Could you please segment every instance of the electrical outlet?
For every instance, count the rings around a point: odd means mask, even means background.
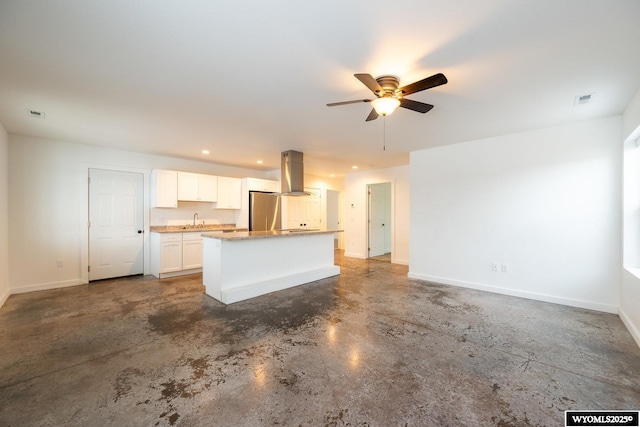
[[[62,259],[58,259],[57,262],[57,267],[59,268],[64,267],[64,260]]]
[[[499,263],[497,262],[492,262],[491,267],[493,272],[494,271],[499,271]]]
[[[501,270],[504,274],[505,273],[509,271],[509,265],[507,264],[501,264]]]

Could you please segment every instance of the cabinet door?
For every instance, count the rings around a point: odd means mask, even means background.
[[[202,239],[198,240],[193,240],[183,241],[182,256],[182,265],[183,269],[201,268],[202,264],[203,244]]]
[[[280,185],[278,181],[269,180],[256,178],[248,178],[247,182],[249,191],[275,192],[280,192]]]
[[[199,183],[199,178],[198,174],[185,172],[177,172],[177,186],[178,200],[187,201],[198,201]]]
[[[178,271],[182,271],[182,242],[166,242],[161,244],[161,260],[160,273],[166,273]]]
[[[218,177],[210,175],[198,175],[198,196],[200,201],[207,202],[216,202],[218,198],[217,196],[218,192]]]
[[[271,192],[275,192],[277,193],[281,191],[281,187],[280,182],[276,181],[269,180],[268,182],[267,180],[267,191]]]
[[[164,170],[154,170],[152,173],[151,183],[152,187],[151,207],[166,208],[177,208],[178,192],[178,174],[176,171]]]
[[[241,209],[241,179],[228,177],[218,177],[218,199],[216,209]]]

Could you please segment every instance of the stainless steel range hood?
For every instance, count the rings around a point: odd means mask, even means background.
[[[281,193],[278,195],[285,196],[304,196],[309,194],[304,191],[304,176],[303,153],[297,151],[289,150],[281,153]]]

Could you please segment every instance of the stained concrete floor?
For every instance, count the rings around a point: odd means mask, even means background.
[[[161,281],[148,277],[102,281],[83,286],[11,296],[0,311],[0,426],[94,426],[115,425],[138,426],[172,425],[195,426],[405,426],[564,426],[563,411],[570,409],[640,409],[640,350],[617,316],[602,313],[407,279],[407,267],[388,263],[347,258],[337,253],[342,275],[225,307],[204,294],[200,274]]]

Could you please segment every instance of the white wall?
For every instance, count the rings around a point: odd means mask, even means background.
[[[409,165],[391,168],[346,174],[345,183],[345,196],[344,200],[345,222],[345,255],[350,257],[367,258],[367,185],[390,182],[392,194],[391,200],[392,204],[392,263],[409,264],[409,198],[410,194],[409,175]]]
[[[637,234],[640,230],[640,148],[636,140],[640,137],[640,89],[623,114],[623,120],[624,160],[625,164],[624,177],[624,230],[623,234],[624,246],[624,262],[622,274],[619,315],[633,336],[636,342],[640,345],[640,298],[640,238]]]
[[[239,177],[251,176],[262,178],[264,173],[257,171],[182,159],[113,150],[92,146],[13,135],[9,135],[9,238],[11,248],[9,254],[9,282],[12,293],[80,284],[86,281],[86,251],[82,248],[87,246],[87,179],[89,167],[100,167],[117,169],[128,168],[148,172],[155,168],[180,170],[217,175]],[[183,209],[184,223],[192,220],[193,206],[187,206]],[[220,211],[216,217],[223,223],[228,218],[228,211]],[[56,259],[64,259],[64,267],[57,268]],[[206,217],[214,221],[214,213],[207,213]],[[178,221],[172,212],[171,220]],[[159,221],[162,216],[157,215],[155,220]]]
[[[9,239],[8,235],[9,231],[9,207],[9,156],[8,152],[9,140],[8,135],[2,124],[0,124],[0,308],[10,295],[9,278]]]
[[[411,153],[411,214],[410,277],[616,313],[620,302],[621,228],[621,116],[491,138]],[[508,272],[492,271],[492,261],[508,265]]]
[[[212,209],[213,203],[190,202],[178,201],[178,208],[150,208],[150,226],[168,226],[193,224],[194,213],[198,213],[198,223],[205,221],[206,224],[236,224],[238,210]]]

